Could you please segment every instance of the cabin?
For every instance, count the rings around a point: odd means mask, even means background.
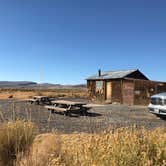
[[[151,96],[158,93],[165,92],[166,92],[166,82],[151,81],[141,72],[137,69],[132,69],[134,70],[126,70],[116,71],[102,72],[100,69],[97,74],[90,77],[86,79],[87,81],[87,90],[89,98],[89,99],[98,103],[117,103],[131,105],[148,105],[150,100],[150,96]]]

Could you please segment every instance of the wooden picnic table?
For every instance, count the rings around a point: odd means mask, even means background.
[[[32,99],[28,99],[24,100],[27,101],[31,103],[32,105],[32,103],[39,104],[51,104],[51,101],[49,97],[45,96],[33,96],[33,98]]]
[[[63,105],[76,106],[80,107],[87,104],[84,102],[79,102],[64,100],[55,100],[50,102],[53,104],[63,104],[61,105],[65,104]]]
[[[52,112],[56,111],[65,113],[63,114],[66,115],[70,115],[70,114],[73,110],[76,111],[78,110],[82,115],[85,115],[86,114],[88,109],[89,109],[91,108],[87,107],[85,102],[77,102],[65,100],[55,100],[50,102],[53,104],[49,106],[45,106],[46,109],[47,107],[47,109],[52,111]]]

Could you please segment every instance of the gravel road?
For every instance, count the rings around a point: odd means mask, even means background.
[[[65,133],[87,132],[89,133],[102,131],[107,128],[111,126],[112,128],[123,127],[128,127],[137,126],[138,128],[142,126],[150,130],[159,127],[166,127],[166,120],[158,117],[148,112],[147,107],[143,106],[136,106],[114,105],[100,105],[90,104],[93,108],[88,111],[88,115],[82,116],[77,113],[73,114],[69,117],[58,113],[51,113],[46,109],[42,106],[30,104],[22,101],[2,100],[0,102],[0,122],[13,120],[16,119],[21,119],[30,120],[35,123],[41,133],[45,132],[54,131]]]

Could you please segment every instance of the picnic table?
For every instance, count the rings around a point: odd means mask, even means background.
[[[33,98],[31,99],[26,99],[26,101],[30,102],[32,105],[32,103],[39,104],[45,104],[43,105],[47,104],[49,105],[50,103],[51,105],[51,101],[49,97],[45,96],[33,96]]]
[[[65,116],[66,115],[70,115],[72,111],[77,111],[75,112],[79,111],[82,115],[86,115],[87,114],[87,110],[91,109],[89,108],[91,107],[87,107],[85,102],[77,102],[73,101],[61,100],[55,100],[50,102],[53,104],[49,106],[45,106],[46,109],[47,107],[47,109],[52,111],[52,112],[56,111],[59,112],[63,112]]]

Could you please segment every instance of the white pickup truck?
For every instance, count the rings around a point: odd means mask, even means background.
[[[150,112],[159,116],[159,115],[166,116],[166,92],[164,93],[162,93],[151,96],[151,100],[149,106],[148,105],[149,111]]]

